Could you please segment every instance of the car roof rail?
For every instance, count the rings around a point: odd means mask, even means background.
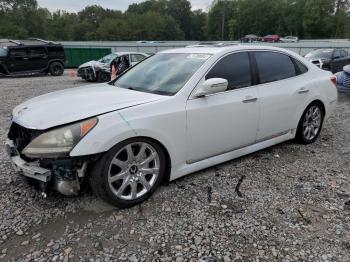
[[[212,42],[207,43],[203,42],[205,43],[201,43],[187,46],[185,46],[189,48],[194,47],[224,47],[237,45],[240,43],[230,42],[216,42],[210,43]]]
[[[21,44],[19,41],[15,40],[9,39],[8,42],[18,45],[22,45]]]
[[[59,44],[57,42],[45,40],[40,38],[28,38],[28,40],[41,42],[47,44]]]

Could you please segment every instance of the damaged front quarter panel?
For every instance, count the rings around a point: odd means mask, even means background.
[[[50,181],[41,184],[42,190],[46,193],[51,187],[57,191],[66,196],[73,196],[78,195],[81,188],[81,185],[85,179],[88,171],[89,164],[90,164],[99,159],[100,155],[96,153],[96,155],[59,159],[51,160],[53,159],[45,159],[39,160],[40,166],[47,168],[51,170],[51,177]]]

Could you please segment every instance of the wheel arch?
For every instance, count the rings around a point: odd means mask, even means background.
[[[316,103],[320,105],[323,112],[324,116],[326,115],[326,110],[325,105],[320,99],[317,99],[313,100],[313,101],[309,103],[305,109],[311,105],[311,104],[315,104]]]

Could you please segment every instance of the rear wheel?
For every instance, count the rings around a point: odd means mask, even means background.
[[[164,153],[160,146],[152,140],[144,138],[130,139],[119,144],[114,147],[103,156],[95,165],[90,176],[90,183],[93,190],[97,195],[107,202],[118,207],[125,208],[141,203],[151,196],[160,184],[164,176],[166,161]]]
[[[52,62],[49,68],[49,73],[53,76],[59,76],[63,75],[64,69],[63,65],[61,63],[57,62],[53,62],[53,64]]]
[[[321,104],[317,102],[314,102],[307,107],[302,116],[299,122],[299,123],[296,136],[297,140],[304,144],[309,144],[315,142],[321,131],[323,123],[324,116],[324,112],[323,108]]]

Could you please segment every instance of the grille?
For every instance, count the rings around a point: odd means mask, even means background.
[[[17,150],[20,152],[36,137],[43,133],[43,131],[38,130],[34,130],[25,128],[14,122],[12,122],[8,135],[8,138],[14,141],[14,144]]]
[[[83,67],[85,68],[81,68],[78,70],[78,74],[85,75],[91,74],[93,73],[93,69],[90,67]]]
[[[347,88],[350,88],[350,75],[345,75],[343,83],[343,86]]]

